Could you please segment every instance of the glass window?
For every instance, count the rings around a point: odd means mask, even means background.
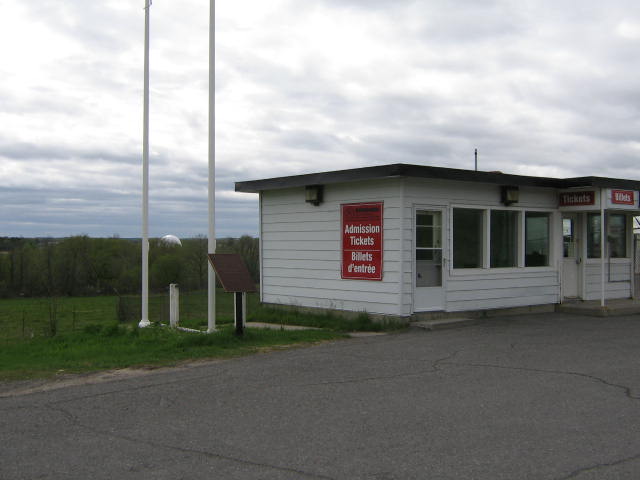
[[[625,258],[627,255],[626,214],[607,214],[607,239],[608,255],[612,258]],[[587,248],[588,258],[600,258],[600,244],[601,240],[600,217],[600,213],[589,213],[587,220]]]
[[[565,258],[572,257],[576,257],[576,234],[575,229],[576,227],[574,218],[563,218],[563,255]]]
[[[439,211],[418,211],[416,214],[416,287],[434,287],[442,285],[442,213]]]
[[[601,228],[600,230],[601,219],[599,213],[589,213],[587,216],[587,258],[600,258]]]
[[[607,227],[608,233],[607,242],[608,240],[609,256],[612,258],[622,258],[626,257],[626,215],[622,214],[609,214]]]
[[[484,210],[472,209],[455,208],[453,211],[453,268],[483,268],[484,237],[483,220]]]
[[[549,230],[550,218],[548,213],[540,212],[525,212],[525,267],[549,266],[549,249],[550,239]]]
[[[492,210],[490,220],[490,268],[517,267],[517,254],[518,222],[518,212],[505,210]]]

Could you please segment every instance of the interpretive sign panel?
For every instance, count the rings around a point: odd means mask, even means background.
[[[246,292],[256,292],[255,284],[242,258],[239,254],[208,254],[208,258],[220,281],[225,291],[234,293],[234,308],[235,334],[239,336],[243,335],[246,312]]]
[[[375,280],[382,280],[383,244],[383,202],[369,203],[345,204],[341,205],[342,257],[341,278],[346,279]]]
[[[222,285],[225,292],[256,292],[255,284],[242,258],[239,254],[208,254],[209,261],[214,269]]]

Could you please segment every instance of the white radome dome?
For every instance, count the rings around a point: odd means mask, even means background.
[[[161,243],[167,245],[171,245],[182,246],[182,244],[180,240],[177,236],[173,235],[164,235],[160,240]]]

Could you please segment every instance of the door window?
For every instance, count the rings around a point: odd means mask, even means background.
[[[563,257],[567,258],[571,258],[575,257],[575,246],[576,242],[575,231],[575,222],[573,218],[562,218],[563,226]]]
[[[437,287],[442,285],[442,213],[439,211],[416,211],[416,287]]]

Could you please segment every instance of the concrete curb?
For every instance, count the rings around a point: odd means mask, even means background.
[[[278,330],[320,330],[320,328],[316,327],[305,326],[289,325],[269,323],[259,322],[246,322],[246,327],[251,328],[260,328]]]
[[[431,331],[435,330],[457,328],[478,324],[478,319],[470,318],[443,318],[443,319],[416,321],[410,323],[410,326]]]

